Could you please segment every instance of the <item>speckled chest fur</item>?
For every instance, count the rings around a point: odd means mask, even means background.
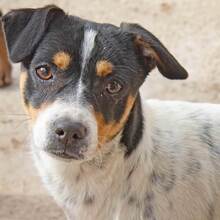
[[[32,119],[30,144],[36,166],[47,189],[64,211],[69,220],[211,220],[220,220],[220,200],[220,106],[212,104],[199,104],[175,101],[143,100],[138,90],[152,69],[157,67],[161,74],[170,79],[186,79],[188,74],[185,70],[154,35],[137,24],[122,23],[119,27],[109,24],[100,24],[65,14],[60,8],[51,5],[43,8],[13,10],[3,17],[4,29],[10,57],[12,61],[21,63],[20,89],[25,109]]]

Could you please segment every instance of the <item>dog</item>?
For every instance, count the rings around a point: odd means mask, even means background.
[[[31,131],[30,144],[36,166],[47,189],[64,211],[68,220],[220,220],[220,106],[213,104],[202,104],[174,101],[142,100],[139,89],[151,71],[156,67],[162,75],[170,79],[186,79],[188,75],[186,71],[155,36],[138,24],[121,23],[120,27],[109,24],[101,24],[68,15],[61,8],[52,5],[42,8],[13,10],[3,17],[4,28],[10,57],[13,62],[21,64],[20,88],[25,108],[31,119]]]
[[[1,20],[2,13],[0,10],[0,87],[6,86],[10,84],[11,84],[12,80],[11,75],[11,66],[10,62],[8,58],[8,54],[6,45],[4,37],[4,32],[3,32]]]

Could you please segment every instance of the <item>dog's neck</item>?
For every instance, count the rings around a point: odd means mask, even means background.
[[[103,150],[102,155],[102,161],[97,157],[87,163],[93,166],[105,166],[105,163],[108,163],[108,160],[111,160],[111,156],[115,154],[119,155],[120,154],[124,155],[125,159],[129,157],[136,149],[138,145],[142,138],[144,126],[144,119],[142,113],[141,98],[139,93],[138,93],[133,107],[131,111],[127,121],[124,127],[120,133],[112,140],[103,146]]]
[[[111,141],[104,146],[103,149],[105,149],[107,153],[103,153],[102,156],[102,164],[97,157],[88,164],[94,165],[105,166],[104,164],[109,162],[107,161],[112,159],[110,159],[111,155],[115,154],[119,155],[120,154],[124,155],[124,159],[126,160],[136,149],[143,136],[144,123],[144,119],[142,114],[142,110],[141,99],[140,94],[138,93],[133,107],[131,111],[127,121],[122,131]]]
[[[142,108],[140,94],[138,93],[137,97],[126,124],[123,130],[121,140],[120,142],[126,147],[126,152],[125,156],[128,157],[136,148],[142,138],[143,132],[143,121]]]

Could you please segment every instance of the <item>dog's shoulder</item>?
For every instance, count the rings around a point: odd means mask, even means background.
[[[220,144],[220,105],[216,104],[202,103],[195,103],[180,101],[168,101],[152,100],[143,101],[143,113],[146,120],[146,126],[149,126],[153,137],[154,135],[154,139],[159,140],[162,142],[167,142],[163,145],[169,145],[173,142],[183,145],[187,143],[191,145],[197,145],[197,146],[205,144],[212,147]]]
[[[191,102],[181,101],[163,101],[155,99],[150,99],[148,100],[143,100],[143,109],[147,109],[148,113],[150,109],[151,114],[157,118],[154,119],[159,120],[163,120],[161,119],[170,120],[185,119],[185,122],[197,120],[197,122],[204,123],[202,122],[208,121],[212,121],[220,124],[220,104],[202,103]]]

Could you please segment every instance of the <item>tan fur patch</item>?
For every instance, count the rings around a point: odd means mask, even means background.
[[[11,74],[11,65],[8,57],[8,53],[6,44],[3,31],[1,20],[0,21],[0,87],[3,86],[9,85],[12,81]]]
[[[112,139],[115,135],[119,133],[119,132],[123,127],[126,121],[133,106],[136,98],[130,95],[127,100],[127,101],[124,112],[119,122],[111,121],[113,122],[106,123],[104,118],[102,114],[99,112],[95,112],[95,115],[98,127],[98,139],[99,143],[98,147],[100,147],[107,142]]]
[[[108,75],[112,73],[113,68],[113,64],[108,61],[105,60],[101,60],[97,62],[96,65],[96,72],[98,76],[103,77]]]
[[[156,61],[155,65],[156,64],[160,64],[158,65],[163,66],[163,64],[160,58],[156,52],[149,43],[145,42],[142,38],[143,37],[137,36],[135,40],[135,44],[140,47],[140,45],[143,49],[143,55],[146,56],[150,57]],[[153,63],[151,68],[153,69],[155,66]]]
[[[63,70],[66,70],[70,64],[71,60],[71,56],[67,53],[63,51],[61,51],[57,53],[53,56],[53,63],[58,67]]]
[[[0,63],[2,65],[9,65],[8,55],[7,51],[7,47],[5,41],[4,34],[1,22],[0,20],[0,58],[1,56]]]
[[[47,103],[42,104],[39,108],[35,108],[31,105],[29,104],[26,108],[26,110],[32,121],[33,122],[35,122],[37,118],[39,113],[42,111],[43,111],[50,105]]]
[[[25,86],[27,79],[27,72],[23,71],[20,73],[20,79],[19,84],[20,90],[20,94],[22,101],[23,106],[27,114],[27,109],[26,109],[27,107],[24,100],[25,100],[24,95],[25,90]]]
[[[25,110],[25,111],[30,117],[33,123],[35,121],[40,111],[44,110],[48,105],[47,103],[43,104],[40,108],[34,108],[32,105],[28,104],[25,103],[24,98],[25,86],[27,79],[27,72],[23,71],[20,74],[20,92],[22,100],[23,106]]]
[[[34,108],[33,106],[29,104],[26,109],[27,109],[27,112],[30,117],[33,123],[36,119],[37,117],[37,116],[39,113],[39,109]]]
[[[20,73],[20,81],[19,85],[20,89],[21,98],[24,99],[24,92],[25,86],[27,79],[27,72],[23,71]]]

